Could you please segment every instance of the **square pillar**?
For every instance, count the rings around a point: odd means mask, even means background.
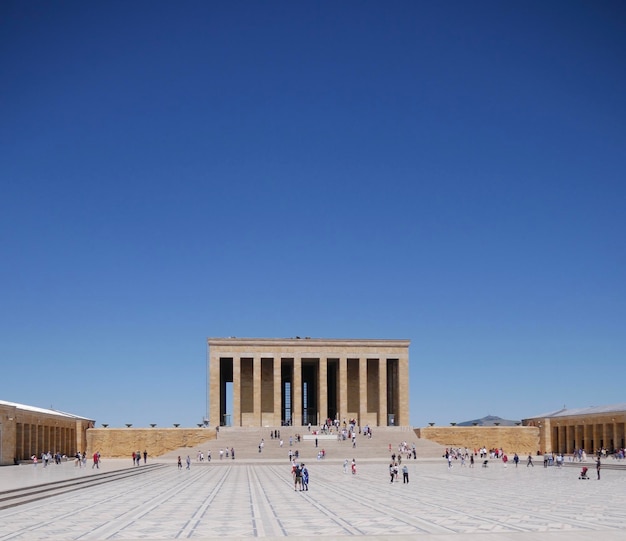
[[[302,426],[302,360],[300,356],[294,357],[293,364],[292,400],[292,426]]]
[[[367,423],[367,403],[368,405],[367,396],[367,358],[360,357],[359,360],[359,415],[358,426],[365,426]]]
[[[318,379],[318,417],[317,424],[322,425],[326,420],[328,416],[328,394],[327,383],[328,385],[327,376],[327,358],[319,358]]]
[[[233,413],[232,426],[238,427],[242,426],[241,419],[241,357],[233,357]]]
[[[347,416],[347,408],[348,404],[347,397],[348,384],[347,383],[347,357],[341,357],[339,360],[339,421],[342,422]]]
[[[410,426],[409,415],[409,363],[408,356],[404,358],[399,358],[398,362],[399,370],[399,407],[398,418],[396,420],[396,426]]]
[[[253,416],[256,426],[262,426],[261,401],[261,382],[262,378],[261,367],[261,357],[253,357]]]
[[[281,367],[281,358],[280,357],[274,357],[273,362],[273,379],[274,383],[273,402],[273,424],[276,426],[281,426],[282,414],[282,408]]]
[[[379,361],[379,403],[378,426],[388,426],[387,413],[387,362],[386,358],[380,358]]]
[[[220,357],[210,354],[209,359],[209,381],[208,385],[209,403],[209,422],[212,427],[217,427],[221,426],[220,411],[221,402],[220,397],[221,392],[220,369]]]

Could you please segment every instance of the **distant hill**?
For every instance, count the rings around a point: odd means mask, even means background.
[[[509,420],[496,416],[488,415],[482,418],[459,423],[455,426],[513,426],[520,425],[521,421]]]

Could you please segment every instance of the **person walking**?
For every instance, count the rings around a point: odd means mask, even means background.
[[[187,455],[186,462],[186,469],[189,470],[190,468],[191,460],[189,455]]]
[[[527,467],[531,466],[534,467],[534,466],[531,454],[528,455],[527,463]]]
[[[600,457],[598,457],[597,460],[596,464],[597,476],[597,480],[600,480],[601,462]]]
[[[95,466],[95,468],[99,469],[100,455],[98,451],[96,451],[93,456],[93,461],[92,470]]]
[[[305,491],[308,491],[309,479],[309,472],[304,463],[302,463],[302,483]]]
[[[178,469],[181,470],[182,468],[182,462],[180,454],[178,457],[178,463],[177,461]]]

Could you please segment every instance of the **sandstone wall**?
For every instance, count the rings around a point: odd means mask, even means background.
[[[506,427],[499,426],[473,427],[441,427],[433,426],[414,430],[418,437],[436,442],[447,447],[466,447],[473,449],[483,447],[490,448],[501,448],[508,454],[517,453],[521,455],[535,454],[539,448],[539,429],[535,427],[524,426]]]
[[[183,447],[194,448],[199,446],[205,442],[216,439],[216,431],[212,428],[94,428],[87,430],[87,453],[90,457],[94,452],[99,451],[103,457],[120,458],[130,457],[134,451],[143,452],[145,449],[152,458]]]

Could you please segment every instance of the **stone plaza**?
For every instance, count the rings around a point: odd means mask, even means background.
[[[544,468],[540,461],[533,467],[491,461],[488,467],[448,466],[444,459],[422,459],[408,461],[410,483],[390,482],[387,460],[377,459],[359,461],[356,474],[345,473],[341,459],[308,462],[310,489],[306,492],[295,491],[288,460],[218,460],[199,462],[194,457],[189,469],[177,467],[176,458],[158,458],[162,466],[133,477],[84,488],[47,498],[44,493],[21,505],[0,509],[0,540],[88,540],[92,539],[147,540],[188,538],[202,540],[294,537],[304,539],[358,536],[374,539],[479,540],[580,541],[602,536],[603,541],[623,540],[626,536],[626,510],[623,505],[626,471],[605,469],[598,481],[592,460],[588,464],[591,480],[578,480],[581,464]],[[0,468],[0,505],[10,489],[74,478],[93,478],[112,469],[131,470],[130,460],[104,460],[101,469],[77,468],[71,461],[46,467],[28,465]]]

